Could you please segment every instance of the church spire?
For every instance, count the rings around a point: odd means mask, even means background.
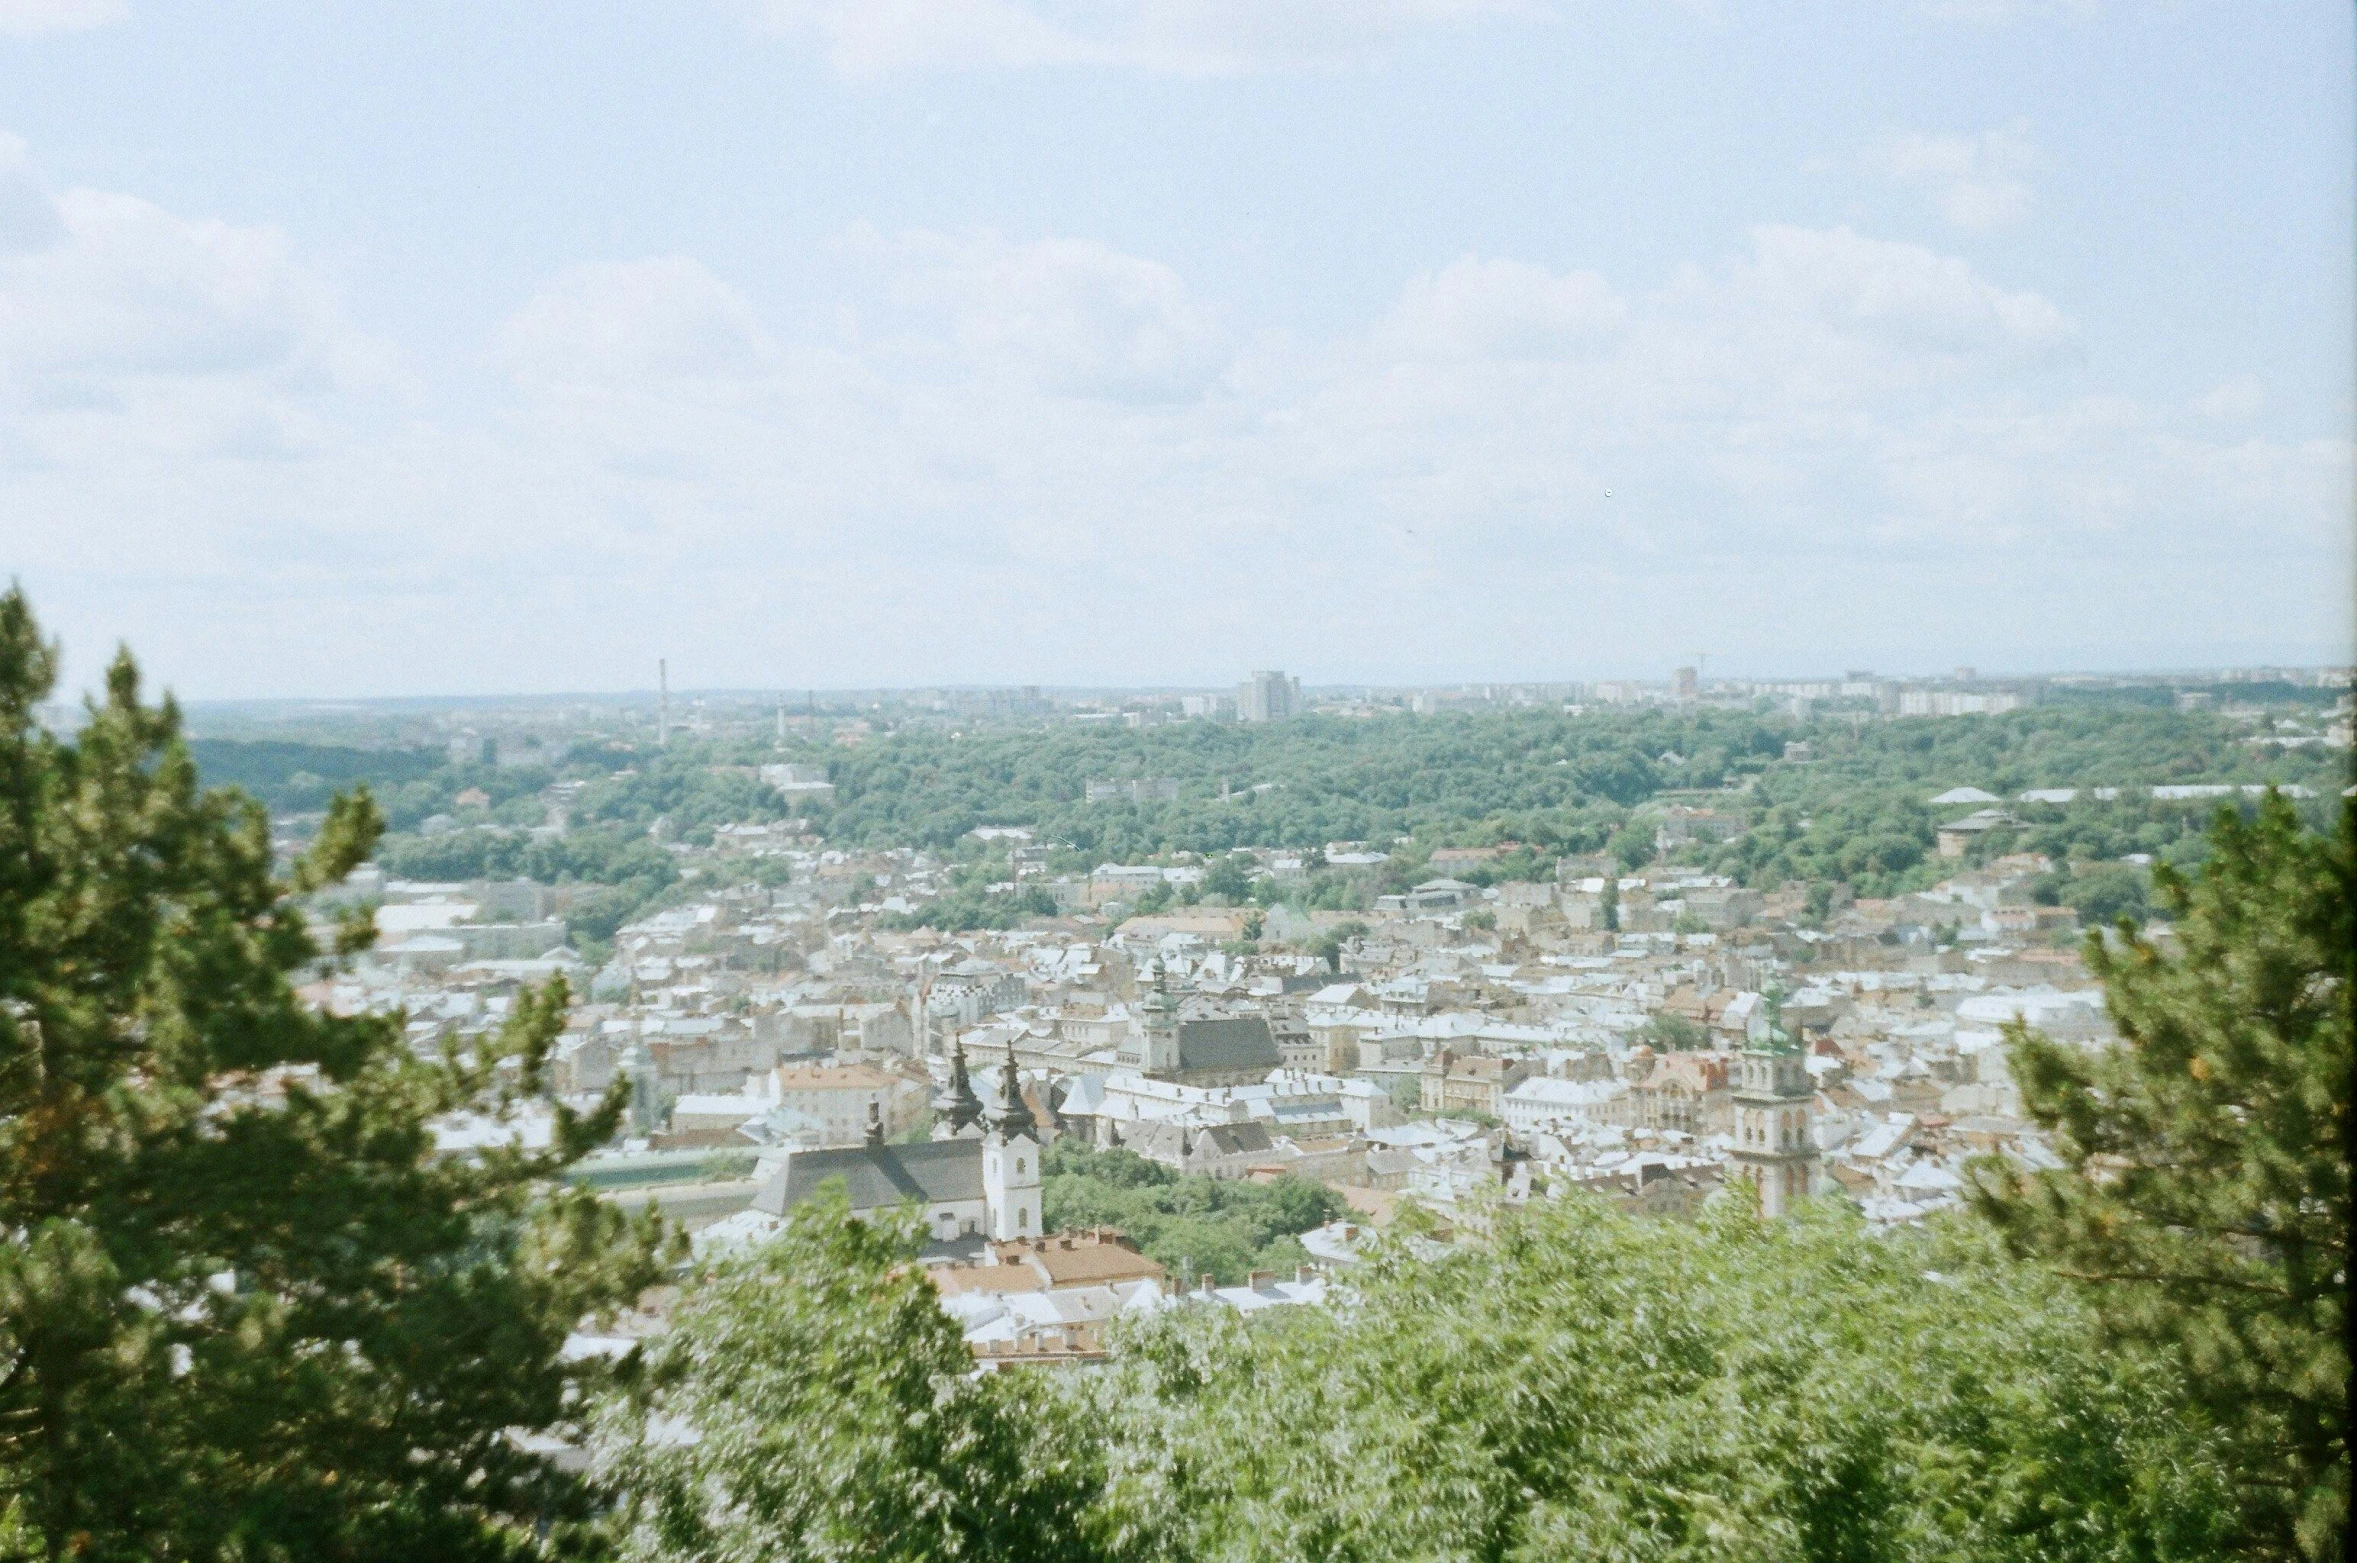
[[[986,1126],[1006,1140],[1020,1135],[1036,1135],[1036,1119],[1023,1097],[1016,1064],[1014,1044],[1010,1039],[1005,1065],[1001,1077],[999,1099],[988,1115]]]
[[[984,1106],[972,1086],[963,1041],[961,1036],[953,1045],[949,1085],[935,1100],[935,1113],[953,1135],[980,1121],[984,1115]]]

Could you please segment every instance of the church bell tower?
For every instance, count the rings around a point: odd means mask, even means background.
[[[1178,1000],[1168,987],[1167,968],[1157,965],[1151,986],[1143,997],[1140,1005],[1141,1055],[1141,1073],[1151,1078],[1176,1079],[1181,1067]]]
[[[987,1235],[1001,1241],[1041,1236],[1043,1222],[1039,1136],[1036,1121],[1022,1095],[1013,1046],[1010,1042],[996,1100],[984,1114],[983,1177]]]
[[[1735,1144],[1731,1155],[1736,1167],[1753,1179],[1763,1215],[1778,1218],[1815,1189],[1819,1156],[1812,1130],[1814,1089],[1807,1071],[1805,1048],[1781,1023],[1782,990],[1774,987],[1765,996],[1765,1034],[1738,1055],[1733,1096]]]

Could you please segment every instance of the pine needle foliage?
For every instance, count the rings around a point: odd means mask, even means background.
[[[2221,811],[2198,879],[2158,867],[2153,891],[2173,928],[2165,942],[2126,919],[2086,947],[2125,1045],[2089,1053],[2016,1026],[2009,1033],[2011,1063],[2029,1113],[2052,1133],[2064,1168],[2035,1176],[1996,1162],[1978,1169],[1975,1200],[2017,1250],[2078,1281],[2114,1341],[2162,1344],[2181,1359],[2192,1405],[2219,1430],[2236,1475],[2245,1555],[2285,1559],[2338,1557],[2345,1543],[2350,1492],[2347,1436],[2352,1005],[2357,983],[2357,804],[2345,804],[2334,835],[2305,831],[2292,805],[2271,793],[2252,819]]]
[[[310,851],[282,873],[261,806],[235,792],[200,788],[173,702],[144,703],[131,657],[119,654],[70,738],[40,721],[59,663],[20,590],[0,596],[0,1559],[523,1559],[591,1511],[590,1493],[511,1435],[565,1423],[585,1375],[559,1354],[574,1321],[631,1298],[654,1275],[658,1233],[557,1184],[563,1167],[613,1134],[621,1098],[589,1114],[559,1110],[546,1147],[500,1146],[466,1157],[437,1155],[432,1120],[463,1108],[505,1121],[538,1093],[569,1002],[562,980],[521,996],[496,1039],[469,1056],[413,1057],[397,1016],[330,1016],[297,990],[320,961],[366,947],[366,919],[315,929],[299,898],[339,880],[368,855],[383,826],[365,788],[336,798]]]

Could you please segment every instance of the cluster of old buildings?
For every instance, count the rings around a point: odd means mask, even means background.
[[[934,1223],[948,1245],[1039,1234],[1035,1195],[1009,1220],[964,1150],[925,1150],[948,1123],[956,1143],[986,1144],[989,1126],[958,1102],[1019,1101],[1039,1144],[1069,1135],[1214,1177],[1310,1176],[1345,1190],[1371,1220],[1408,1198],[1476,1225],[1484,1205],[1600,1189],[1648,1210],[1688,1203],[1737,1173],[1750,1176],[1772,1209],[1805,1192],[1846,1191],[1876,1220],[1904,1221],[1955,1200],[1967,1157],[1986,1151],[2044,1159],[2006,1072],[2000,1029],[2014,1016],[2092,1046],[2110,1034],[2099,998],[2055,930],[2069,913],[2030,901],[2043,859],[2011,857],[1897,901],[1836,904],[1802,927],[1800,888],[1762,893],[1686,869],[1627,874],[1608,861],[1564,858],[1553,881],[1479,886],[1442,875],[1363,913],[1267,913],[1260,945],[1238,954],[1248,911],[1200,904],[1157,916],[1125,915],[1133,880],[1187,869],[1102,867],[1070,913],[1002,932],[892,931],[883,914],[939,893],[944,866],[912,852],[847,853],[765,842],[756,850],[789,863],[788,883],[712,892],[624,927],[600,970],[582,968],[541,886],[366,882],[382,930],[378,950],[321,984],[319,999],[345,1009],[403,1009],[421,1051],[498,1026],[518,986],[563,971],[581,995],[551,1069],[558,1093],[587,1104],[623,1078],[633,1099],[629,1140],[592,1168],[636,1188],[739,1183],[744,1210],[776,1216],[835,1157],[894,1162],[855,1186],[898,1196],[945,1177]],[[1333,964],[1301,951],[1343,929]],[[1260,853],[1256,874],[1281,874],[1288,854]]]

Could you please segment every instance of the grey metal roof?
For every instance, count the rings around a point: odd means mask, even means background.
[[[1261,1068],[1276,1069],[1283,1058],[1265,1018],[1255,1016],[1181,1021],[1179,1028],[1179,1070],[1184,1071],[1212,1069]]]
[[[829,1179],[843,1179],[853,1212],[889,1207],[911,1200],[931,1204],[982,1200],[982,1142],[977,1139],[953,1139],[905,1145],[867,1146],[796,1152],[755,1198],[754,1209],[778,1216],[812,1197]]]

